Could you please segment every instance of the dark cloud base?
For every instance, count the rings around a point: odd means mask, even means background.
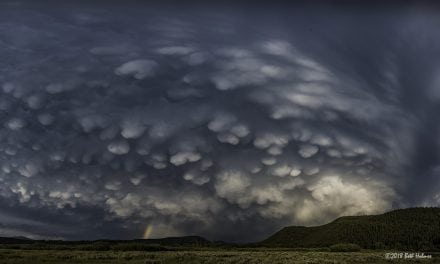
[[[430,2],[395,5],[393,9],[377,5],[344,7],[340,4],[308,4],[233,6],[218,2],[216,8],[194,3],[183,7],[132,2],[128,4],[79,3],[59,4],[9,1],[0,3],[0,220],[0,235],[23,235],[36,238],[86,239],[108,238],[126,239],[143,237],[145,228],[151,226],[151,237],[198,234],[215,240],[250,241],[262,238],[283,226],[321,224],[338,216],[379,213],[394,208],[421,205],[439,205],[439,132],[440,82],[439,75],[440,41],[436,31],[440,26],[437,6]]]

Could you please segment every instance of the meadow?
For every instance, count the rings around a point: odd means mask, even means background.
[[[57,263],[67,264],[71,263],[80,264],[96,264],[100,263],[117,264],[184,264],[230,264],[234,263],[241,264],[283,264],[287,263],[310,264],[321,264],[378,263],[440,263],[440,256],[434,254],[432,259],[399,259],[389,260],[385,259],[385,252],[380,251],[342,252],[295,251],[289,250],[260,249],[256,250],[249,249],[237,250],[208,250],[174,251],[148,252],[142,251],[104,251],[38,250],[6,249],[0,249],[0,263],[5,264],[53,264]]]

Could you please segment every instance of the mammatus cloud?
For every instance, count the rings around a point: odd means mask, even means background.
[[[439,205],[438,180],[438,77],[439,38],[433,33],[440,22],[434,11],[405,6],[391,12],[373,8],[370,16],[356,16],[357,9],[334,6],[297,8],[293,4],[281,12],[263,11],[256,7],[244,15],[233,15],[222,9],[201,12],[196,6],[184,11],[173,11],[157,6],[146,9],[131,5],[88,6],[83,4],[59,6],[37,3],[0,3],[0,120],[0,233],[32,236],[36,238],[92,239],[99,238],[131,238],[199,234],[209,238],[236,241],[251,241],[262,238],[283,226],[320,224],[342,215],[372,214],[407,205]]]
[[[135,79],[139,79],[140,80],[150,76],[154,75],[154,70],[157,66],[157,63],[153,61],[149,60],[145,60],[139,59],[141,60],[135,60],[127,62],[115,69],[114,73],[117,75],[121,76],[128,75],[132,75]]]

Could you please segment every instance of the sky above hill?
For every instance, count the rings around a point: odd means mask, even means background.
[[[440,33],[440,6],[430,2],[380,5],[351,5],[315,3],[234,5],[226,3],[149,4],[138,1],[81,3],[48,1],[1,1],[0,6],[0,236],[26,236],[35,238],[90,239],[105,238],[124,239],[187,235],[201,235],[213,240],[256,241],[285,226],[322,224],[339,216],[381,213],[390,209],[414,206],[440,206]]]

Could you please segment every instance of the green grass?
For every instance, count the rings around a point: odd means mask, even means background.
[[[257,250],[247,251],[248,250],[182,251],[147,252],[137,251],[80,251],[58,250],[20,250],[0,249],[0,263],[5,264],[53,264],[57,263],[68,264],[96,264],[100,263],[117,264],[175,264],[179,263],[192,264],[230,264],[234,263],[241,264],[283,264],[287,263],[310,264],[321,264],[378,263],[439,263],[440,256],[433,256],[433,259],[427,260],[386,260],[384,256],[384,252],[378,252],[371,251],[343,253],[337,252],[290,251],[272,250]]]

